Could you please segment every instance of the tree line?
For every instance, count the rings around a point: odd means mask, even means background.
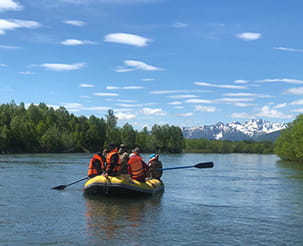
[[[117,119],[112,110],[108,110],[108,113],[105,118],[98,118],[93,115],[89,117],[82,116],[78,117],[70,113],[63,107],[56,109],[49,107],[43,102],[38,105],[32,104],[26,108],[24,103],[17,104],[13,101],[10,103],[0,105],[0,153],[50,153],[73,152],[94,152],[101,151],[107,144],[112,143],[116,144],[123,143],[131,149],[138,145],[144,152],[157,152],[178,153],[183,151],[184,147],[184,141],[181,129],[178,127],[167,125],[162,126],[154,125],[151,130],[145,128],[141,131],[137,131],[128,123],[121,127],[117,127]]]
[[[297,116],[295,120],[293,122],[289,123],[287,128],[281,131],[281,133],[277,140],[275,142],[274,151],[282,160],[299,162],[303,163],[303,114]]]
[[[149,130],[146,126],[140,131],[135,130],[128,122],[121,127],[117,126],[117,118],[114,114],[113,110],[109,110],[104,118],[99,118],[93,115],[89,117],[81,116],[76,116],[70,113],[63,107],[56,109],[49,107],[43,102],[38,105],[32,104],[27,107],[22,102],[18,105],[13,101],[10,103],[0,105],[0,153],[50,153],[73,152],[97,152],[102,150],[107,144],[111,143],[118,144],[122,143],[128,146],[130,150],[136,146],[140,147],[143,152],[166,153],[196,152],[203,153],[246,153],[277,154],[281,159],[303,162],[303,115],[299,115],[296,120],[289,124],[288,128],[282,131],[281,135],[274,143],[269,141],[260,142],[248,141],[227,141],[200,139],[184,139],[181,128],[166,124],[161,126],[156,124]]]

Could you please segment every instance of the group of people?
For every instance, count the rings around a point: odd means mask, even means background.
[[[141,151],[139,147],[134,148],[131,153],[128,152],[127,147],[123,144],[120,145],[119,148],[113,144],[109,144],[103,151],[95,154],[90,161],[88,171],[88,176],[91,178],[98,175],[130,177],[131,179],[139,181],[144,182],[148,179],[155,178],[160,180],[162,173],[162,164],[160,160],[158,155],[154,154],[150,155],[148,163],[144,163],[142,156],[140,155]]]

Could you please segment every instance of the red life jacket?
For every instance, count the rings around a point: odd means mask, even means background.
[[[113,169],[110,171],[115,172],[120,172],[120,160],[118,152],[118,149],[117,148],[113,150],[107,154],[106,159],[106,164],[107,162],[105,170],[108,172],[109,171],[112,164],[111,161],[112,163],[112,156],[116,154],[117,156],[117,163],[115,163]]]
[[[130,170],[130,174],[132,178],[137,178],[143,176],[145,176],[145,168],[142,162],[142,157],[139,155],[135,153],[132,153],[129,157],[128,166],[129,164]]]
[[[93,158],[90,161],[88,171],[88,176],[94,175],[98,175],[101,174],[100,171],[104,171],[104,163],[102,159],[98,154],[94,154]],[[96,168],[95,163],[96,161],[100,163],[100,170],[99,170]]]

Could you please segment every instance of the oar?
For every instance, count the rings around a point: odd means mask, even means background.
[[[86,179],[88,179],[88,176],[87,176],[85,177],[84,177],[80,179],[77,180],[65,185],[59,185],[52,188],[50,189],[62,190],[66,188],[66,187],[74,184]]]
[[[155,169],[158,170],[168,170],[177,169],[192,168],[211,168],[215,165],[214,164],[213,162],[201,162],[203,163],[199,163],[195,165],[188,166],[172,167],[167,168]]]

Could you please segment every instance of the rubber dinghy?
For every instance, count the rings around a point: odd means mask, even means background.
[[[145,182],[145,183],[134,180],[131,180],[127,178],[121,177],[114,177],[110,176],[106,177],[102,175],[97,176],[92,178],[87,181],[84,185],[83,190],[85,194],[101,195],[106,196],[146,196],[155,194],[164,190],[164,186],[163,182],[157,179],[151,179]]]

